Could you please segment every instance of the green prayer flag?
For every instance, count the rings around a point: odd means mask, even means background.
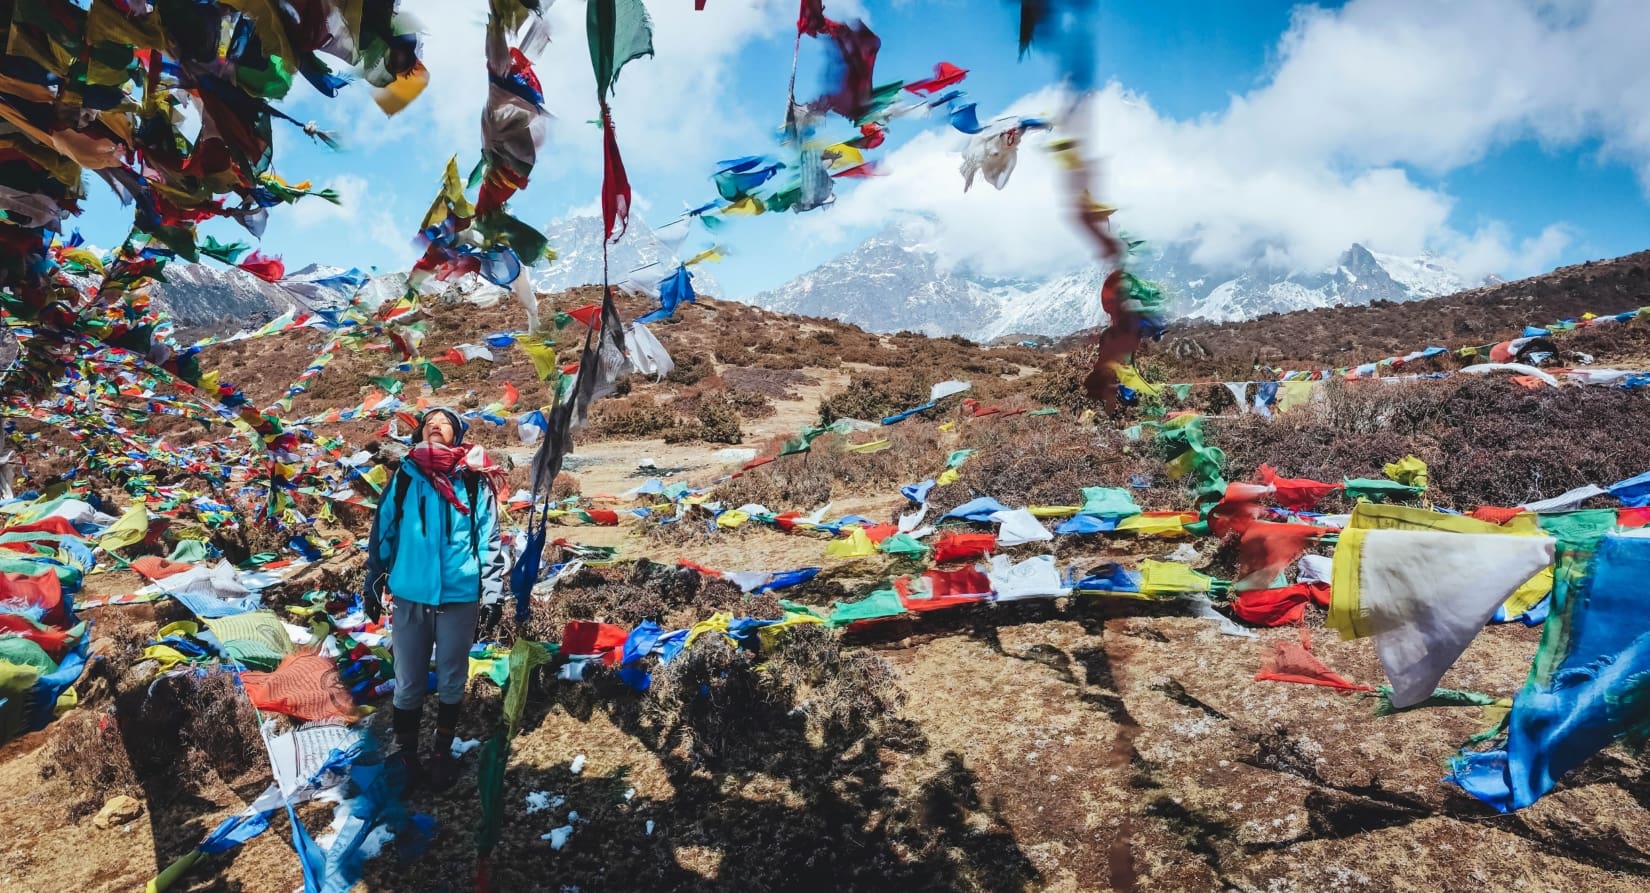
[[[787,455],[809,451],[813,441],[830,429],[826,427],[810,427],[803,430],[798,436],[787,441],[782,447],[780,455]]]
[[[1496,703],[1497,698],[1481,693],[1441,688],[1436,688],[1428,698],[1416,704],[1401,708],[1394,706],[1391,700],[1392,689],[1389,685],[1378,686],[1375,716],[1380,717],[1387,716],[1416,709],[1432,707],[1489,706]]]
[[[907,533],[899,533],[888,537],[879,544],[879,551],[888,554],[904,557],[920,557],[929,551],[928,547]]]
[[[1414,498],[1424,492],[1424,488],[1389,480],[1357,478],[1359,479],[1344,479],[1344,488],[1347,496],[1355,498],[1359,497],[1383,500],[1393,498]]]
[[[439,368],[432,362],[425,362],[423,365],[424,376],[426,381],[432,389],[438,389],[445,384],[445,377]]]
[[[478,767],[478,791],[481,815],[476,834],[477,846],[483,856],[490,854],[501,838],[503,814],[504,776],[510,750],[510,742],[516,733],[524,709],[533,670],[551,659],[550,651],[543,645],[519,638],[512,647],[508,660],[509,674],[505,687],[503,709],[503,726],[484,743]]]
[[[896,590],[888,589],[874,591],[859,601],[849,603],[835,602],[827,623],[832,627],[842,627],[858,621],[900,616],[906,613]]]
[[[1614,509],[1591,509],[1576,511],[1537,515],[1542,532],[1556,539],[1554,581],[1548,617],[1542,628],[1542,636],[1525,685],[1549,686],[1553,673],[1568,652],[1575,596],[1585,579],[1599,543],[1616,525],[1617,515]]]
[[[398,395],[402,393],[403,387],[403,383],[396,379],[386,376],[378,376],[367,379],[392,395]]]
[[[960,467],[971,455],[975,451],[972,449],[962,449],[952,452],[949,456],[945,466],[950,469],[954,469]]]
[[[494,733],[483,745],[478,763],[477,778],[480,818],[477,823],[476,838],[477,848],[482,856],[489,855],[499,842],[502,833],[504,774],[508,756],[508,741],[502,733]]]
[[[1116,518],[1123,518],[1141,514],[1141,509],[1135,502],[1131,493],[1123,488],[1086,487],[1081,490],[1084,501],[1079,514]]]
[[[642,0],[589,0],[587,11],[587,36],[593,69],[596,78],[599,98],[603,101],[610,95],[622,67],[633,59],[654,54],[652,43],[652,24]]]
[[[198,249],[201,254],[231,265],[238,263],[240,256],[249,250],[251,246],[243,242],[220,243],[214,236],[207,235]]]

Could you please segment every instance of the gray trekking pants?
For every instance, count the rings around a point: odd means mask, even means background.
[[[468,654],[475,639],[480,602],[454,603],[432,606],[398,599],[393,602],[391,641],[396,679],[393,701],[395,708],[406,710],[418,709],[422,704],[428,687],[428,673],[433,651],[436,668],[438,698],[442,704],[457,704],[463,700],[468,677]]]

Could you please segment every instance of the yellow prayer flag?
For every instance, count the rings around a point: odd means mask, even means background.
[[[700,636],[707,633],[719,633],[727,637],[732,615],[727,612],[717,612],[707,619],[699,622],[690,627],[684,647],[691,647],[695,640]]]
[[[1424,488],[1428,485],[1428,470],[1427,465],[1417,457],[1410,455],[1395,463],[1389,463],[1384,466],[1384,472],[1388,478],[1402,484]]]
[[[387,86],[373,90],[373,98],[385,115],[392,116],[403,110],[423,92],[430,82],[430,73],[422,62],[415,62],[413,68],[403,75],[397,77]]]
[[[849,143],[838,143],[823,150],[823,154],[827,156],[834,156],[829,163],[829,169],[833,171],[841,170],[857,166],[864,163],[865,159],[862,151]]]
[[[1185,535],[1184,524],[1197,521],[1197,513],[1159,512],[1137,514],[1118,522],[1116,530],[1120,532],[1131,532],[1139,536],[1152,536],[1171,537]]]
[[[557,373],[556,350],[551,344],[535,343],[529,340],[522,340],[517,343],[528,355],[533,364],[536,373],[540,381],[550,381]]]
[[[764,650],[769,650],[776,646],[782,633],[801,625],[817,625],[825,623],[824,619],[807,612],[788,612],[780,622],[758,628],[758,633]]]
[[[700,252],[684,262],[684,266],[692,266],[704,262],[714,262],[723,260],[726,256],[724,249],[718,245],[713,246]]]
[[[876,554],[876,546],[861,527],[855,526],[846,538],[834,540],[827,545],[826,556],[833,558],[854,558],[865,557]]]
[[[109,527],[99,541],[99,546],[109,553],[141,542],[147,534],[149,524],[147,511],[143,503],[137,501],[126,511],[115,524]]]
[[[1146,559],[1141,562],[1141,593],[1148,596],[1159,597],[1208,592],[1211,584],[1211,578],[1183,564]]]
[[[1159,395],[1158,387],[1145,380],[1131,364],[1117,363],[1114,367],[1120,384],[1146,397],[1155,397]]]
[[[1308,404],[1313,400],[1316,384],[1313,380],[1284,382],[1280,386],[1277,409],[1278,412],[1287,412]]]
[[[766,210],[766,206],[762,201],[754,196],[747,195],[732,203],[721,208],[720,211],[724,216],[735,215],[753,216],[763,214]]]

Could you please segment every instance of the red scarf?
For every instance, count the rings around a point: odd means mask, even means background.
[[[496,490],[506,474],[505,469],[494,464],[479,446],[449,446],[428,442],[422,442],[414,446],[408,456],[444,498],[463,514],[468,515],[471,511],[456,495],[453,485],[453,477],[461,468],[477,472]]]

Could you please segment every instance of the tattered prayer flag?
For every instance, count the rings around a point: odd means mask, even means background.
[[[426,381],[432,389],[438,389],[445,384],[445,379],[444,375],[439,368],[433,362],[425,362],[423,365],[424,376]]]
[[[601,198],[603,212],[605,236],[610,242],[622,237],[627,227],[631,198],[631,189],[619,150],[611,117],[604,112],[604,167]],[[592,9],[598,4],[592,3]]]
[[[652,23],[642,0],[592,0],[588,4],[586,22],[590,56],[597,83],[598,98],[603,102],[611,92],[624,65],[638,57],[654,55],[652,43]]]
[[[386,376],[374,376],[367,379],[377,385],[385,391],[392,395],[399,395],[403,389],[403,383],[396,379]]]

